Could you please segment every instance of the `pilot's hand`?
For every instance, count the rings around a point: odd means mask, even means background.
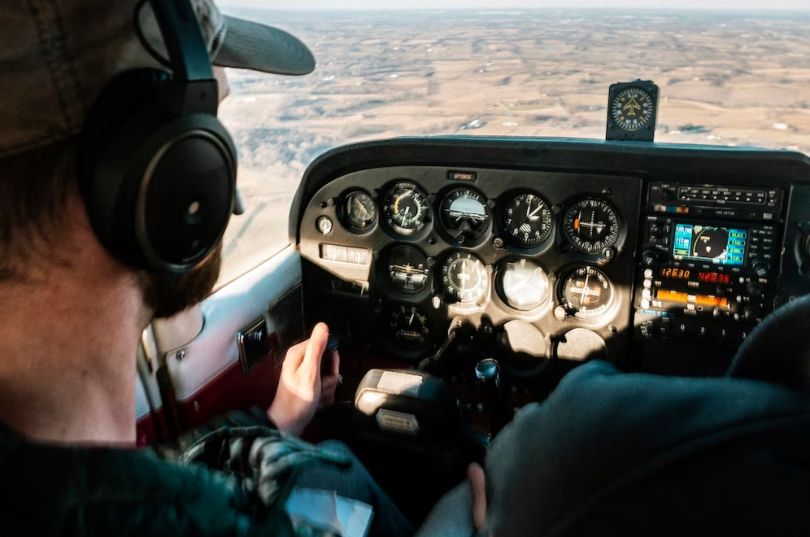
[[[335,400],[335,395],[337,387],[342,381],[340,373],[340,356],[338,351],[335,350],[330,353],[331,361],[328,374],[323,375],[321,381],[321,387],[320,408],[324,408],[333,404]]]
[[[298,344],[290,348],[283,363],[279,383],[275,397],[268,411],[268,416],[282,432],[299,435],[309,423],[320,406],[333,403],[339,376],[339,357],[334,352],[330,374],[321,379],[321,360],[327,345],[329,331],[326,324],[320,323],[315,326],[309,340]]]
[[[469,465],[467,473],[472,493],[473,500],[472,505],[472,515],[474,527],[478,532],[482,532],[486,526],[486,510],[487,506],[486,491],[485,485],[486,481],[484,470],[480,465],[474,463]]]

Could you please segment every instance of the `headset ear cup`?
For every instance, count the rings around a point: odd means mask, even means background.
[[[136,236],[144,256],[151,266],[174,272],[193,267],[213,251],[221,239],[233,211],[236,171],[235,149],[227,132],[215,116],[207,114],[193,114],[176,119],[150,138],[155,156],[145,172],[137,207]]]
[[[144,143],[159,121],[159,114],[156,108],[161,88],[171,78],[168,73],[155,69],[136,69],[123,72],[112,79],[93,105],[83,128],[78,157],[78,181],[92,227],[103,245],[123,261],[139,268],[143,261],[133,249],[135,233],[134,225],[139,181],[129,173],[133,155]]]
[[[114,79],[94,105],[83,133],[79,156],[79,183],[93,228],[101,241],[113,254],[129,265],[156,273],[182,274],[192,269],[208,256],[221,238],[231,214],[235,189],[236,153],[230,136],[214,115],[202,113],[184,115],[171,113],[164,105],[164,92],[171,86],[169,74],[153,69],[126,71]]]

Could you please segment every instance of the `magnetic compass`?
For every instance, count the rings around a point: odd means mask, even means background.
[[[610,88],[608,108],[607,140],[617,140],[653,141],[656,123],[659,91],[655,83],[638,80],[631,83],[614,84]]]

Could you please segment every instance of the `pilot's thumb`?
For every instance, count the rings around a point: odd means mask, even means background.
[[[314,381],[320,373],[321,361],[328,342],[329,330],[327,325],[321,322],[316,325],[308,342],[304,359],[304,362],[309,378]]]

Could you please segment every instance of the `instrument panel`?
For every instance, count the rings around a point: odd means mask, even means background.
[[[810,158],[800,153],[753,149],[533,138],[432,137],[385,140],[338,148],[312,163],[299,187],[290,220],[290,237],[302,254],[306,314],[309,319],[326,320],[345,340],[378,355],[414,360],[440,352],[450,330],[460,322],[472,323],[482,334],[491,329],[519,335],[517,347],[525,357],[579,360],[604,355],[629,369],[676,374],[722,374],[742,341],[772,309],[810,292]]]
[[[584,332],[603,341],[605,349],[623,345],[619,335],[629,330],[633,265],[643,181],[633,177],[558,173],[491,169],[463,170],[430,166],[376,168],[347,174],[327,184],[307,204],[300,252],[308,262],[308,277],[332,306],[332,323],[344,326],[342,332],[398,358],[417,359],[433,354],[441,344],[454,320],[499,326],[516,322],[537,336],[536,357],[551,357],[558,348],[577,349],[575,338]]]

